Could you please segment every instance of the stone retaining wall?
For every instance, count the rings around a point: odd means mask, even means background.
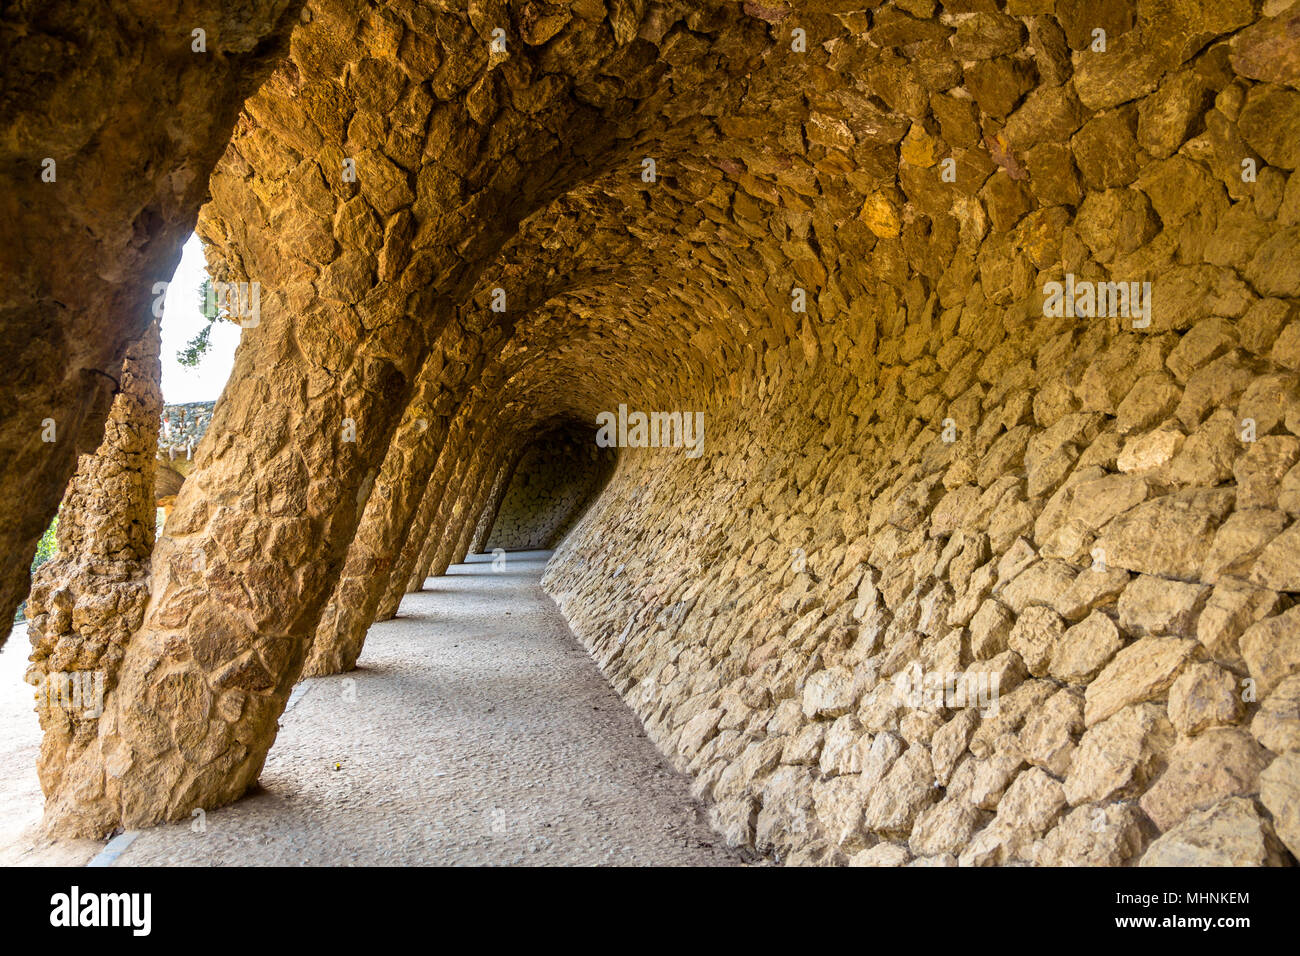
[[[968,99],[932,97],[935,117],[914,123],[901,144],[900,192],[867,201],[862,214],[877,238],[871,256],[825,264],[840,282],[870,289],[807,340],[769,358],[761,387],[737,375],[730,398],[694,397],[710,421],[703,458],[655,448],[626,454],[608,488],[554,557],[543,582],[660,748],[690,774],[726,839],[798,862],[977,864],[1279,863],[1300,850],[1300,607],[1300,327],[1293,251],[1300,231],[1298,156],[1270,130],[1284,112],[1300,109],[1300,93],[1252,80],[1245,58],[1220,45],[1135,94],[1132,77],[1083,74],[1030,92],[999,134],[1030,173],[1004,158],[975,201],[948,195],[961,233],[912,245],[893,237],[935,201],[935,162],[962,139]],[[1151,317],[1053,314],[1052,285],[1079,282],[1150,282]],[[996,714],[943,697],[898,694],[901,675],[999,679]],[[1254,183],[1242,182],[1243,156],[1271,164]]]
[[[553,548],[570,529],[606,479],[613,463],[611,454],[595,446],[593,430],[580,429],[553,433],[537,440],[524,452],[503,500],[485,547],[486,551],[502,548],[508,551]]]

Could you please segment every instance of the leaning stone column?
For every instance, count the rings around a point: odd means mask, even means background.
[[[405,593],[418,591],[428,575],[427,570],[435,561],[438,548],[452,519],[453,508],[469,486],[468,479],[474,465],[483,461],[482,455],[470,460],[465,450],[478,447],[483,436],[489,433],[488,419],[481,403],[470,401],[462,405],[457,414],[429,481],[415,521],[411,525],[376,611],[375,621],[389,620],[396,614]]]
[[[419,591],[427,578],[441,575],[449,563],[449,555],[441,570],[434,570],[442,556],[450,550],[449,540],[459,529],[458,517],[464,510],[464,498],[470,491],[477,474],[475,458],[457,463],[460,467],[447,482],[436,516],[421,550],[419,559],[404,589],[408,593]]]
[[[425,579],[442,574],[431,569],[437,564],[440,551],[445,550],[445,543],[456,520],[457,508],[463,508],[461,502],[470,487],[473,460],[453,463],[454,474],[448,478],[437,513],[419,554],[419,558],[403,590],[408,593],[420,590]]]
[[[468,507],[462,521],[460,532],[456,537],[456,545],[452,552],[450,563],[463,563],[470,551],[472,541],[483,515],[488,509],[494,485],[509,458],[504,452],[499,452],[494,458],[491,465],[481,471],[480,478],[472,496],[467,499]]]
[[[410,527],[424,487],[446,437],[448,420],[439,398],[442,362],[436,354],[427,361],[417,380],[416,394],[389,446],[378,480],[368,499],[337,584],[318,625],[301,676],[306,677],[342,673],[354,668],[395,560],[398,545]]]
[[[482,512],[491,481],[505,455],[504,446],[496,446],[490,448],[481,447],[470,463],[457,495],[453,499],[433,561],[423,577],[436,577],[444,575],[450,566],[468,550],[469,541],[478,517]]]
[[[114,686],[128,639],[142,622],[148,599],[149,563],[155,536],[155,461],[162,404],[159,355],[159,323],[155,320],[125,355],[120,388],[112,404],[101,445],[93,454],[82,455],[59,509],[56,556],[37,569],[26,610],[33,652],[26,680],[37,688],[37,710],[45,736],[37,763],[42,786],[47,795],[57,787],[67,763],[94,740],[105,694]]]
[[[487,504],[475,528],[473,537],[469,546],[468,554],[482,553],[494,525],[519,459],[517,455],[502,464],[492,485]]]
[[[424,543],[428,538],[445,490],[445,480],[440,473],[442,458],[423,493],[416,517],[406,535],[397,558],[386,582],[384,592],[376,609],[375,622],[391,619],[395,615],[401,600],[406,591],[406,585],[420,557]],[[449,455],[445,447],[441,455]]]
[[[192,808],[219,806],[238,798],[258,777],[323,610],[423,357],[424,346],[399,350],[388,340],[419,342],[412,319],[363,340],[329,372],[287,354],[293,330],[282,294],[262,292],[260,326],[242,338],[229,384],[215,410],[209,433],[153,556],[148,608],[122,659],[116,690],[107,696],[97,735],[66,768],[57,789],[47,795],[45,826],[55,836],[99,836],[117,827],[131,828],[186,817]],[[319,321],[319,314],[293,314],[304,322]],[[356,387],[364,369],[368,388]]]
[[[375,621],[390,620],[396,613],[403,595],[408,591],[407,584],[422,562],[426,544],[433,535],[433,529],[442,527],[442,503],[450,491],[454,494],[453,472],[462,449],[468,446],[466,433],[471,425],[470,403],[465,403],[456,414],[423,494],[415,519],[408,530],[376,610]]]
[[[453,549],[458,542],[486,465],[490,461],[499,461],[502,448],[508,447],[509,443],[494,442],[490,449],[483,444],[502,424],[499,415],[488,421],[482,412],[471,413],[467,420],[473,423],[473,430],[458,447],[462,449],[461,453],[448,459],[442,496],[416,561],[409,572],[410,576],[404,585],[400,580],[390,581],[387,599],[396,590],[409,593],[419,591],[426,579],[444,574],[451,563]]]

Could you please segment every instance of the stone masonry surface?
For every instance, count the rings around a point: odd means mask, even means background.
[[[70,2],[7,11],[6,103],[24,104],[0,144],[25,185],[2,192],[19,237],[0,315],[22,372],[1,386],[0,463],[0,612],[18,604],[35,544],[68,486],[75,527],[127,528],[135,497],[91,496],[99,467],[133,452],[132,438],[115,432],[150,298],[195,218],[215,281],[260,284],[260,304],[158,544],[119,569],[99,562],[100,541],[71,542],[62,566],[86,569],[77,587],[32,600],[37,669],[66,650],[113,662],[102,716],[83,728],[49,727],[40,757],[49,833],[82,837],[178,820],[237,801],[262,775],[295,682],[355,667],[369,628],[479,545],[531,442],[619,407],[702,417],[700,455],[675,447],[621,447],[607,484],[559,544],[541,583],[656,746],[685,774],[724,841],[790,863],[884,865],[1294,865],[1300,842],[1300,124],[1300,5],[1282,0],[1075,2],[1044,0],[439,2],[241,3],[246,21],[221,33],[226,58],[203,68],[156,44],[128,77],[112,50],[141,43],[129,18],[101,32]],[[83,265],[73,283],[47,265],[52,240]],[[997,683],[994,708],[943,691]],[[77,102],[86,71],[104,65],[92,105]],[[135,142],[133,117],[177,116]],[[57,186],[35,174],[50,151],[62,157]],[[68,595],[125,593],[120,611]],[[918,673],[940,692],[899,693]],[[129,144],[98,134],[133,129]]]
[[[590,428],[576,431],[570,430],[541,437],[523,453],[482,550],[491,551],[497,547],[509,550],[529,550],[553,547],[569,530],[598,491],[611,470],[613,454],[596,446]]]

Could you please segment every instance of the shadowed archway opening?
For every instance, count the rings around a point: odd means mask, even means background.
[[[531,441],[524,449],[500,496],[491,503],[483,516],[491,528],[482,549],[491,552],[498,548],[508,551],[554,549],[572,528],[600,493],[612,474],[616,459],[614,450],[597,446],[594,427],[576,422],[568,422],[549,430]]]

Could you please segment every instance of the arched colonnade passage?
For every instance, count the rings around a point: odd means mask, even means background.
[[[110,296],[83,310],[33,264],[31,288],[4,310],[32,361],[0,440],[40,459],[41,496],[6,515],[5,534],[23,561],[87,442],[39,450],[30,437],[45,416],[93,434],[109,393],[77,386],[33,329],[87,336],[76,357],[94,379],[113,372],[143,325],[138,277],[173,252],[186,225],[208,184],[198,223],[217,280],[260,287],[228,387],[150,563],[148,604],[110,678],[103,716],[43,756],[50,828],[80,835],[176,818],[235,799],[255,781],[297,677],[351,666],[369,622],[468,549],[502,471],[541,428],[618,409],[704,416],[703,449],[624,447],[611,482],[554,556],[544,583],[661,748],[692,774],[727,839],[810,862],[1165,862],[1228,853],[1234,862],[1282,863],[1295,848],[1297,628],[1300,427],[1294,251],[1300,223],[1294,13],[1245,3],[1109,6],[970,0],[876,4],[471,3],[467,11],[414,2],[277,5],[228,45],[266,73],[259,86],[243,72],[206,94],[240,114],[210,143],[172,134],[128,184],[62,199],[71,221],[118,236],[132,222],[130,253],[100,241],[85,253]],[[9,138],[9,166],[46,147],[33,111]],[[996,709],[945,695],[959,674],[962,688],[999,688]],[[188,115],[187,66],[176,86],[151,91]],[[42,102],[54,120],[77,84],[63,81]],[[119,77],[120,117],[146,99]],[[900,679],[920,673],[917,695],[899,694]],[[82,134],[86,156],[114,145]]]

